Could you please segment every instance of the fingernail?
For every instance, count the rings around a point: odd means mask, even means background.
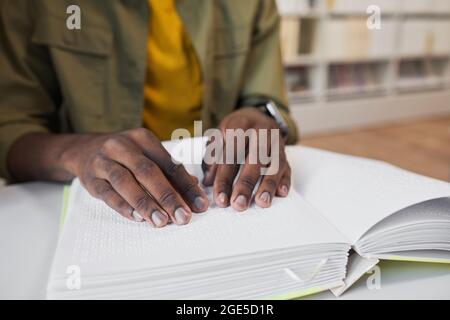
[[[226,206],[228,203],[228,197],[226,193],[222,192],[218,195],[217,200],[220,205]]]
[[[244,195],[240,195],[236,198],[235,203],[239,208],[243,209],[247,207],[247,199]]]
[[[143,215],[141,215],[136,211],[135,210],[132,212],[132,216],[134,220],[134,221],[138,222],[142,222],[144,220],[142,216]]]
[[[180,208],[176,209],[174,214],[175,218],[177,224],[182,225],[188,223],[189,219],[188,213],[183,208]]]
[[[289,190],[287,186],[285,185],[284,184],[281,188],[281,190],[280,190],[282,195],[285,196],[287,196],[289,192]]]
[[[161,213],[162,212],[155,210],[151,215],[151,220],[152,220],[156,227],[163,227],[167,222],[167,217]]]
[[[199,196],[195,198],[194,203],[195,207],[199,210],[204,210],[206,206],[206,201],[201,197]]]
[[[268,204],[270,203],[271,198],[270,193],[266,191],[267,192],[263,192],[260,196],[260,200],[265,203]]]

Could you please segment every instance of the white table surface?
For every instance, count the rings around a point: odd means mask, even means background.
[[[0,186],[0,299],[44,299],[49,270],[57,241],[62,200],[63,186],[56,184],[32,183],[5,187]],[[366,284],[367,276],[361,279],[343,295],[339,299],[450,299],[450,265],[437,264],[384,261],[380,263],[381,277],[380,289],[369,289]],[[309,299],[335,299],[331,292],[325,292],[309,297]]]

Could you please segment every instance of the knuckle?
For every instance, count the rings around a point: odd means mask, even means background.
[[[88,189],[93,189],[92,186],[95,181],[96,177],[90,170],[85,170],[79,174],[78,177],[83,186]]]
[[[100,167],[103,163],[103,157],[99,154],[95,155],[92,159],[92,162],[91,162],[94,167]]]
[[[91,163],[92,167],[97,168],[101,168],[106,166],[106,162],[104,157],[100,154],[96,154],[98,155],[94,156]]]
[[[181,188],[180,192],[184,195],[192,193],[196,191],[197,187],[198,186],[193,183],[188,183],[181,187]]]
[[[277,185],[277,183],[275,179],[269,178],[267,179],[266,179],[265,183],[267,187],[268,188],[272,190],[276,189]]]
[[[219,177],[221,178],[217,178],[217,184],[220,189],[227,189],[231,188],[232,182],[232,181],[230,177]]]
[[[159,203],[164,207],[168,207],[173,206],[176,204],[177,200],[176,196],[172,190],[165,190],[167,191],[163,191],[159,199]]]
[[[183,166],[180,164],[172,162],[174,161],[169,161],[165,168],[165,173],[170,177],[179,177],[178,175],[182,173]]]
[[[105,197],[105,199],[102,199],[106,204],[115,210],[119,212],[122,212],[123,210],[127,210],[129,207],[125,200],[120,197],[115,197],[111,195],[112,196]]]
[[[127,174],[126,170],[125,170],[121,168],[117,168],[110,171],[109,175],[109,179],[112,184],[119,184],[123,182],[126,178]]]
[[[242,176],[239,182],[241,186],[247,189],[252,190],[254,190],[253,189],[257,182],[257,180],[251,176],[247,175],[246,176]]]
[[[130,133],[131,136],[137,139],[151,139],[153,138],[153,134],[148,130],[144,128],[138,128],[131,130]]]
[[[148,211],[149,208],[151,203],[150,204],[150,200],[148,196],[142,196],[135,200],[135,209],[141,212],[145,212]]]
[[[116,152],[122,145],[120,139],[114,136],[114,137],[107,138],[104,142],[102,147],[102,151],[107,154],[112,152]]]
[[[131,213],[131,209],[128,203],[124,200],[118,200],[116,204],[114,205],[113,205],[118,212],[124,215]]]
[[[112,191],[112,189],[109,185],[105,184],[96,184],[94,188],[94,192],[97,197],[103,200],[105,200]]]
[[[141,176],[149,176],[155,170],[156,164],[153,162],[147,159],[141,159],[136,165],[136,175]]]

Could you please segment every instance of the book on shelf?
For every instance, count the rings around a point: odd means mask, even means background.
[[[305,18],[300,21],[301,25],[300,37],[299,46],[299,55],[311,55],[313,52],[316,45],[315,41],[317,41],[316,39],[317,29],[316,31],[317,19]]]
[[[329,73],[329,83],[328,87],[331,89],[346,89],[350,88],[366,90],[366,89],[377,88],[382,83],[382,79],[380,75],[383,71],[384,65],[383,63],[361,63],[357,64],[335,64],[330,66]]]
[[[307,18],[303,19],[290,17],[286,17],[281,20],[280,36],[283,59],[286,63],[293,61],[297,61],[299,57],[311,54],[313,50],[316,32],[315,27],[316,24],[314,19]]]
[[[400,54],[404,56],[412,56],[441,54],[446,55],[450,55],[450,42],[448,37],[450,30],[450,17],[445,19],[413,18],[408,18],[401,23],[400,38]]]
[[[301,25],[299,19],[290,17],[288,18],[286,17],[281,20],[280,33],[281,49],[284,61],[287,62],[291,60],[295,59],[299,56],[300,32]]]
[[[418,87],[427,87],[434,88],[443,85],[444,79],[444,74],[446,62],[439,59],[408,59],[400,62],[399,72],[398,87],[401,89],[415,89]]]
[[[395,23],[391,21],[384,21],[381,30],[367,28],[366,19],[359,17],[338,17],[318,22],[317,21],[319,31],[315,34],[313,53],[320,53],[320,55],[331,61],[344,61],[368,59],[386,59],[393,55],[395,47]]]
[[[304,67],[300,66],[300,67],[291,68],[285,71],[285,75],[287,90],[291,93],[305,93],[311,91],[311,86],[309,78],[309,68]]]
[[[285,62],[301,54],[308,54],[336,61],[366,59],[388,59],[397,52],[402,56],[435,55],[450,55],[450,43],[448,36],[450,29],[450,15],[442,17],[408,17],[397,23],[393,18],[382,19],[381,29],[368,29],[366,18],[357,16],[353,17],[344,16],[340,17],[331,17],[327,19],[291,17],[282,17],[281,37],[285,55]]]
[[[144,223],[128,221],[98,200],[91,197],[78,180],[74,181],[70,189],[66,214],[49,278],[47,295],[51,299],[233,299],[294,298],[332,288],[336,294],[368,270],[355,267],[354,258],[348,261],[348,252],[352,249],[364,260],[374,264],[379,259],[407,259],[447,263],[450,258],[450,184],[408,172],[382,162],[338,154],[300,146],[287,147],[287,155],[293,170],[293,189],[288,197],[283,199],[276,198],[270,208],[262,209],[252,206],[245,214],[213,206],[205,213],[194,216],[190,224],[183,226],[171,225],[161,229],[153,229]],[[201,162],[206,139],[199,138],[164,144],[176,159],[185,163],[189,172],[201,178]],[[68,286],[73,266],[78,267],[80,278],[79,287]]]

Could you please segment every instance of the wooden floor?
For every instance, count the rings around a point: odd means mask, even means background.
[[[311,137],[305,137],[302,141],[303,145],[320,148],[327,150],[386,161],[405,169],[442,180],[450,181],[450,117],[419,121],[369,129],[365,130]]]

